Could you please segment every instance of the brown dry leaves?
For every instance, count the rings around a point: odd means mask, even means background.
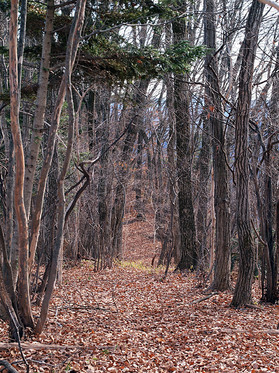
[[[51,350],[29,350],[25,352],[33,371],[48,372],[63,372],[73,370],[81,372],[248,372],[279,371],[279,356],[278,335],[269,335],[267,329],[275,328],[277,321],[276,307],[264,306],[259,309],[234,310],[229,307],[231,294],[226,293],[216,295],[210,299],[197,304],[190,304],[193,300],[203,296],[195,287],[196,280],[194,275],[183,276],[170,275],[164,283],[160,281],[161,276],[156,272],[120,266],[97,273],[93,273],[93,265],[89,262],[82,262],[79,266],[65,270],[63,287],[56,289],[52,302],[48,322],[44,332],[39,338],[29,337],[28,341],[35,340],[41,343],[73,346],[72,348]],[[1,353],[2,357],[12,361],[20,359],[16,348],[9,352]]]
[[[202,290],[196,288],[197,280],[194,274],[183,276],[171,273],[163,283],[161,280],[162,274],[156,270],[139,265],[118,265],[95,274],[92,262],[84,261],[77,266],[65,269],[63,286],[56,289],[51,304],[48,321],[43,333],[40,337],[26,336],[28,342],[69,346],[65,348],[31,350],[26,348],[25,353],[33,372],[205,372],[279,372],[279,353],[278,334],[270,334],[268,330],[275,329],[278,321],[277,306],[261,306],[257,309],[233,310],[229,305],[232,297],[231,293],[218,294],[202,302],[193,304],[194,300],[204,297]],[[0,351],[0,357],[12,361],[21,360],[17,347],[8,351]],[[8,342],[6,324],[0,323],[1,342]],[[16,366],[21,372],[25,372],[23,364]]]

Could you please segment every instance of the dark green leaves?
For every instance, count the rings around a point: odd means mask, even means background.
[[[191,62],[205,55],[206,49],[202,46],[191,46],[188,41],[182,41],[169,47],[165,50],[148,46],[141,48],[129,43],[121,46],[115,42],[109,40],[103,37],[94,39],[91,45],[84,46],[86,53],[86,63],[88,68],[90,64],[101,71],[106,71],[112,80],[129,81],[135,79],[140,79],[162,77],[167,73],[175,73],[184,74],[188,72],[190,67]]]

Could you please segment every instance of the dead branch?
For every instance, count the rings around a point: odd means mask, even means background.
[[[49,344],[33,343],[23,342],[25,343],[21,343],[21,348],[25,350],[42,350],[46,349],[47,350],[68,349],[81,349],[94,350],[99,347],[93,346],[89,346],[69,345],[65,345]],[[13,342],[11,343],[0,343],[0,351],[6,350],[10,350],[12,348],[17,348],[18,350],[18,344]]]
[[[7,372],[10,373],[18,373],[18,372],[8,361],[4,360],[0,360],[0,366],[4,366],[5,370],[9,371]]]
[[[218,294],[218,292],[214,292],[202,298],[196,300],[190,303],[192,306],[192,304],[196,304],[211,298],[212,297]]]
[[[222,332],[230,334],[235,333],[242,333],[257,334],[255,333],[274,335],[279,335],[279,330],[275,329],[261,329],[257,330],[239,329],[230,329],[225,328],[223,329],[221,328],[215,331],[214,329],[214,332],[218,332],[218,333]]]

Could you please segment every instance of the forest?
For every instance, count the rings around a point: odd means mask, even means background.
[[[11,372],[221,372],[246,372],[279,371],[278,329],[279,177],[279,2],[267,0],[102,0],[0,0],[0,353],[0,371]]]

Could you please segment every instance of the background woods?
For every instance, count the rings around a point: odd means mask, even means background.
[[[95,271],[113,266],[114,261],[126,258],[122,227],[135,221],[152,225],[152,240],[158,243],[158,251],[153,253],[154,265],[174,265],[175,271],[195,271],[200,274],[209,290],[220,291],[231,289],[231,269],[238,269],[238,278],[232,302],[233,306],[240,307],[252,302],[252,283],[257,276],[260,280],[262,301],[274,303],[278,300],[277,280],[279,223],[278,218],[278,60],[278,13],[259,1],[230,1],[206,0],[202,2],[174,1],[101,1],[81,0],[69,2],[51,0],[40,2],[11,0],[0,2],[0,220],[0,284],[1,316],[9,321],[12,339],[18,340],[27,326],[40,335],[44,327],[55,282],[62,282],[62,264],[64,260],[91,259]]]

